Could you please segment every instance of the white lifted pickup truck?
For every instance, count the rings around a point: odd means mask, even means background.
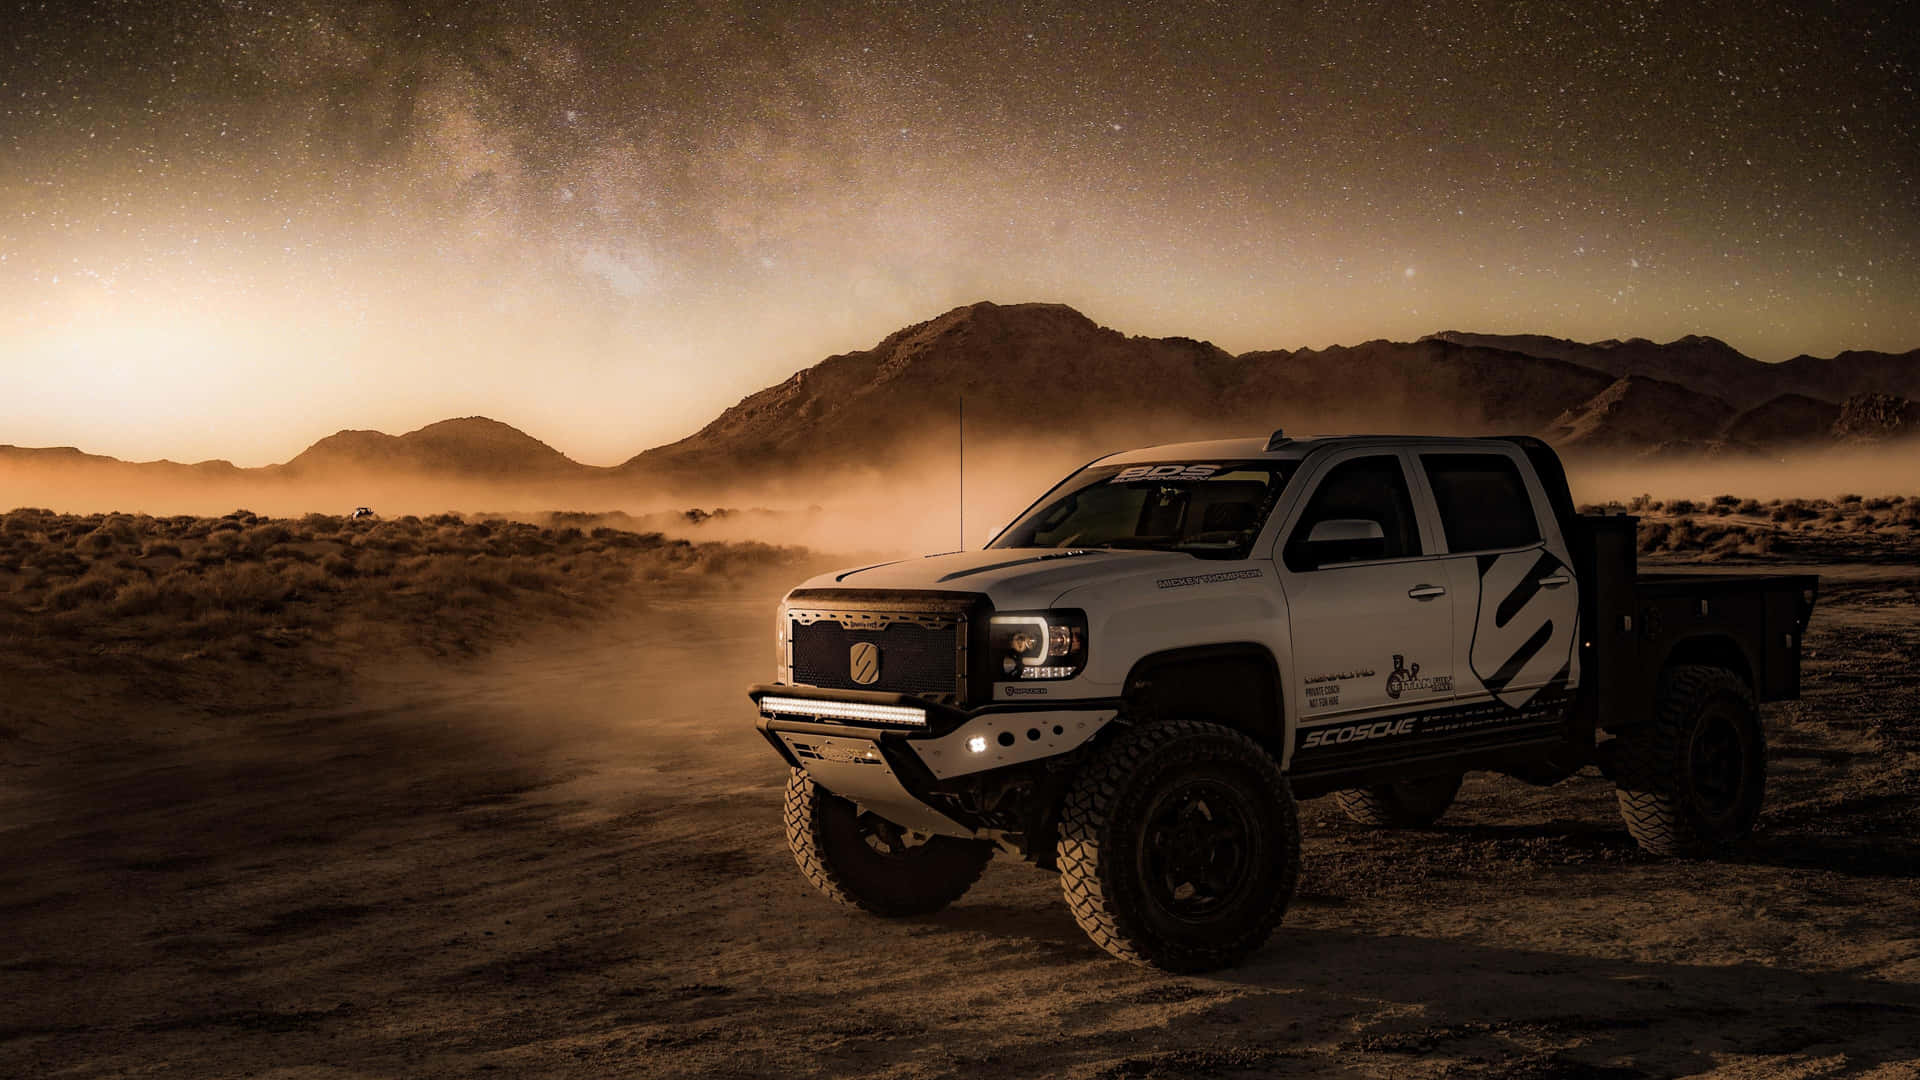
[[[1379,436],[1273,437],[1160,446],[1103,457],[1065,478],[981,549],[822,574],[787,594],[778,616],[778,678],[750,689],[762,731],[791,768],[785,807],[786,837],[803,872],[827,896],[879,915],[926,914],[959,899],[998,850],[1058,872],[1076,919],[1097,943],[1120,958],[1186,972],[1231,965],[1262,944],[1283,917],[1300,872],[1296,799],[1335,794],[1349,816],[1377,826],[1427,826],[1446,812],[1467,770],[1490,770],[1549,785],[1593,764],[1614,781],[1627,830],[1650,852],[1706,853],[1746,837],[1762,806],[1766,751],[1756,703],[1798,696],[1800,646],[1818,579],[1796,575],[1636,574],[1634,517],[1576,515],[1560,461],[1542,441],[1526,437],[1455,439]]]

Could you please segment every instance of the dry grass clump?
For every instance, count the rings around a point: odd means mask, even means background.
[[[1663,502],[1643,494],[1623,504],[1581,507],[1582,512],[1624,512],[1639,515],[1638,546],[1643,554],[1683,556],[1713,560],[1727,557],[1781,555],[1847,547],[1920,548],[1920,496],[1885,496],[1868,498],[1848,493],[1832,499],[1775,499],[1768,502],[1723,493],[1704,503],[1682,498]]]
[[[525,619],[588,613],[632,596],[631,589],[683,581],[706,584],[791,566],[806,556],[802,550],[758,544],[699,543],[608,527],[546,526],[507,521],[471,521],[458,514],[358,520],[314,513],[298,519],[266,519],[243,510],[213,518],[113,514],[73,516],[24,507],[0,517],[0,647],[47,655],[89,651],[181,661],[218,657],[256,658],[264,645],[316,640],[374,648],[423,646],[433,651],[471,651]]]

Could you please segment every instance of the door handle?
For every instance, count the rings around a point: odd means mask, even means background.
[[[1557,588],[1568,584],[1571,579],[1567,573],[1558,573],[1537,580],[1538,585],[1549,588]]]
[[[1445,587],[1436,585],[1422,584],[1409,589],[1407,596],[1424,601],[1445,595],[1446,591]]]

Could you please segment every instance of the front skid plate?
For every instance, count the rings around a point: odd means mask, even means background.
[[[971,837],[974,832],[916,799],[904,786],[871,739],[779,732],[779,736],[812,779],[830,792],[854,802],[863,809],[909,829],[940,835]]]
[[[908,744],[935,777],[942,779],[1060,755],[1079,747],[1116,716],[1115,710],[1062,710],[986,713],[973,717],[957,729],[937,739],[909,739]]]

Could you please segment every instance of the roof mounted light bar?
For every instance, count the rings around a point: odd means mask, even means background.
[[[915,707],[787,697],[767,696],[759,700],[761,712],[771,715],[789,715],[860,722],[927,727],[927,710]]]

